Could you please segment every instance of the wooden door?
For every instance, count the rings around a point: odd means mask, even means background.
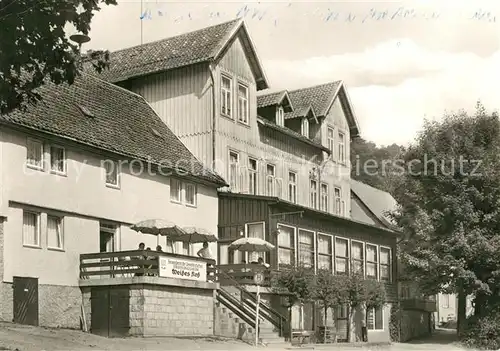
[[[13,315],[15,323],[38,326],[39,320],[38,291],[38,278],[24,277],[13,277]]]
[[[129,317],[129,289],[122,287],[110,287],[93,287],[91,293],[91,333],[106,337],[123,337],[128,335],[130,326]]]

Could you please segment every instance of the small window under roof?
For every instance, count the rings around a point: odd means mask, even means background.
[[[161,135],[156,129],[152,128],[151,129],[152,132],[155,136],[160,137],[161,137]]]
[[[91,118],[95,118],[95,116],[87,107],[77,104],[78,107],[84,115]]]

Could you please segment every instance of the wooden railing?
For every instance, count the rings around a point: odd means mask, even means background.
[[[226,265],[218,265],[218,280],[221,285],[235,285],[235,283],[243,285],[254,285],[254,277],[257,272],[263,273],[264,277],[264,282],[260,285],[265,286],[270,286],[271,270],[263,265],[257,264],[228,264]]]
[[[159,257],[183,259],[202,262],[207,265],[207,274],[206,281],[216,281],[215,261],[191,256],[145,250],[134,250],[130,251],[93,253],[80,255],[80,279],[110,278],[121,277],[144,276],[160,276]]]
[[[240,292],[240,301],[248,312],[249,310],[253,319],[254,317],[255,308],[257,301],[256,294],[248,291],[243,285],[233,278],[230,274],[221,269],[222,266],[218,266],[218,274],[219,282],[221,281],[225,282],[225,285],[230,285],[236,287]],[[261,316],[275,326],[279,331],[281,337],[288,337],[289,331],[289,322],[287,318],[274,309],[264,301],[260,300],[259,306]],[[269,281],[272,272],[262,266],[260,267],[254,267],[253,273],[262,272],[262,269],[266,269],[265,277],[267,276]],[[225,291],[222,285],[220,291]],[[244,265],[231,265],[234,266],[246,266]],[[251,284],[254,284],[253,279]]]

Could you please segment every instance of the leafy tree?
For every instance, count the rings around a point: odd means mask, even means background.
[[[367,295],[366,292],[366,285],[364,277],[360,273],[352,272],[350,276],[342,276],[339,278],[343,280],[342,285],[346,286],[347,303],[349,308],[348,313],[348,321],[347,330],[348,342],[352,342],[353,332],[352,327],[354,319],[354,314],[357,309],[363,307],[366,302]]]
[[[361,138],[355,138],[351,143],[351,150],[350,154],[351,160],[351,177],[357,180],[389,193],[393,191],[394,178],[400,174],[401,170],[398,166],[398,160],[404,148],[396,144],[378,147],[375,143],[367,141]]]
[[[426,122],[423,129],[415,141],[405,152],[403,156],[408,166],[393,194],[400,207],[392,215],[405,234],[401,243],[401,259],[410,278],[418,281],[425,293],[430,295],[439,291],[459,293],[458,329],[463,327],[465,295],[475,294],[475,314],[486,313],[492,305],[498,304],[498,296],[500,292],[500,198],[500,125],[497,113],[488,113],[479,102],[473,115],[469,115],[463,111],[446,115],[442,121]]]
[[[313,296],[314,300],[320,302],[324,310],[324,326],[327,326],[328,309],[335,308],[347,303],[347,287],[346,282],[348,281],[341,276],[333,275],[331,271],[327,270],[318,270],[315,279],[313,287],[314,287]]]
[[[364,280],[364,301],[367,308],[376,308],[384,306],[386,302],[386,291],[383,283],[379,281],[371,279]]]
[[[274,293],[281,294],[287,294],[288,306],[289,309],[298,302],[300,305],[300,310],[301,318],[300,325],[303,325],[302,319],[303,313],[303,304],[314,300],[314,289],[315,279],[314,272],[309,268],[300,267],[300,266],[298,267],[291,267],[281,270],[271,277],[271,289]],[[292,313],[290,309],[288,313]]]
[[[70,24],[74,26],[79,33],[87,34],[90,30],[90,23],[95,11],[100,11],[100,4],[117,5],[115,0],[0,0],[0,113],[7,113],[18,107],[25,108],[27,103],[35,103],[42,98],[35,90],[43,84],[45,79],[49,79],[56,84],[67,82],[71,85],[78,74],[78,47],[70,42],[66,36],[65,29],[66,25]],[[109,52],[105,51],[94,51],[89,59],[98,72],[107,65]]]

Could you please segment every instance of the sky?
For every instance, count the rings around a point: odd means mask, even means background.
[[[448,1],[434,0],[378,2],[374,1],[317,2],[279,1],[182,1],[142,0],[118,0],[118,6],[104,6],[93,18],[90,42],[82,47],[82,51],[101,49],[115,50],[157,40],[230,20],[239,16],[244,18],[272,89],[296,89],[337,80],[344,80],[360,126],[362,137],[379,145],[406,144],[414,140],[425,119],[441,119],[444,113],[464,109],[472,112],[477,100],[481,100],[487,109],[494,111],[500,108],[500,96],[497,83],[500,76],[500,1]]]

